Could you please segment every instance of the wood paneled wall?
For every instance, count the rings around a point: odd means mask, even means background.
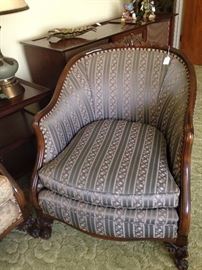
[[[182,51],[185,53],[193,64],[202,65],[202,1],[200,0],[184,0],[184,13],[182,26],[181,47]]]

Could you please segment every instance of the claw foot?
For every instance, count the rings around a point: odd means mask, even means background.
[[[172,243],[166,243],[166,246],[168,250],[173,256],[175,264],[177,268],[177,269],[182,270],[187,270],[188,268],[188,261],[186,259],[188,256],[187,244],[186,246],[178,246]]]

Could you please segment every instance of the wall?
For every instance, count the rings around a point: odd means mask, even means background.
[[[187,56],[192,63],[193,64],[198,65],[202,65],[202,1],[200,0],[195,0],[191,1],[185,1],[184,8],[184,13],[182,27],[182,32],[180,48]]]
[[[44,34],[49,30],[56,27],[72,27],[91,24],[97,22],[101,22],[105,20],[119,16],[122,11],[122,0],[50,0],[26,0],[27,4],[29,5],[30,9],[26,11],[0,16],[0,25],[2,26],[1,35],[1,47],[3,55],[15,58],[19,63],[19,69],[16,75],[24,79],[31,80],[24,53],[20,41],[32,38]]]

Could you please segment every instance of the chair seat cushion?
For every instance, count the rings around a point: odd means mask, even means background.
[[[166,154],[166,142],[164,137],[161,132],[154,127],[144,124],[122,120],[100,120],[87,125],[80,130],[65,149],[53,160],[42,167],[39,173],[41,184],[47,188],[59,194],[75,200],[101,206],[116,208],[141,209],[171,207],[175,207],[178,205],[179,189],[170,172],[168,166]]]
[[[176,209],[172,208],[150,209],[117,209],[92,205],[67,198],[48,190],[44,190],[39,193],[39,202],[40,206],[43,210],[43,212],[67,223],[75,227],[87,232],[100,235],[132,239],[133,238],[177,238],[178,220],[178,215]]]

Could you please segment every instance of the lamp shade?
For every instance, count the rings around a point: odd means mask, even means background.
[[[9,14],[9,13],[13,13],[25,10],[29,8],[25,1],[23,0],[0,0],[0,15]]]

